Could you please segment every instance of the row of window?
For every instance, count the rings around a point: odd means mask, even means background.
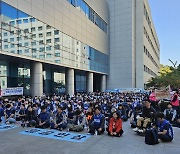
[[[155,43],[159,51],[159,47],[157,42],[153,31],[151,26],[151,22],[145,5],[144,3],[144,14],[146,18],[146,20],[148,24],[150,29]]]
[[[153,44],[148,34],[146,29],[145,28],[144,26],[144,34],[146,37],[154,52],[158,59],[159,61],[159,56],[155,49]]]
[[[144,52],[153,63],[158,69],[159,67],[158,65],[150,53],[144,45]]]
[[[33,24],[24,24],[20,26],[16,25],[10,25],[10,21],[21,19],[20,20],[27,18],[27,19],[34,18],[27,14],[9,5],[4,2],[0,1],[1,9],[1,14],[0,18],[1,22],[0,48],[4,51],[22,55],[35,58],[47,60],[47,61],[60,63],[62,64],[80,68],[80,69],[84,69],[108,73],[108,67],[107,63],[108,59],[108,55],[104,54],[97,50],[73,38],[50,26],[36,19],[35,19]],[[44,31],[42,32],[36,31],[42,29],[43,26]],[[43,37],[40,40],[39,37]],[[42,46],[36,46],[40,44]],[[60,55],[56,55],[57,52]]]
[[[154,77],[156,77],[158,75],[155,73],[145,65],[144,66],[144,71],[153,76]]]
[[[85,16],[95,24],[102,30],[106,33],[107,33],[107,24],[94,10],[89,6],[88,5],[84,0],[67,0],[69,3],[78,9],[83,13],[84,13]]]

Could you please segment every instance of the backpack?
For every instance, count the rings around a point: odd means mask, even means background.
[[[158,140],[158,133],[157,129],[153,128],[151,128],[147,130],[145,136],[145,143],[149,145],[154,145],[159,143]]]

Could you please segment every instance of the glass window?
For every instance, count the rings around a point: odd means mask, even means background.
[[[23,39],[21,37],[17,37],[17,41],[19,41]]]
[[[38,26],[38,31],[40,31],[44,28],[41,26],[39,28]]]
[[[36,38],[36,34],[34,34],[33,33],[32,38]]]
[[[28,23],[28,19],[23,19],[23,23]]]
[[[26,42],[25,41],[24,46],[28,46],[29,44],[30,43]]]
[[[35,27],[32,27],[31,30],[31,32],[34,32],[36,30]]]
[[[57,50],[59,50],[60,49],[60,45],[56,45],[53,47]]]
[[[51,29],[51,27],[52,26],[48,25],[47,24],[46,29]]]
[[[57,57],[60,57],[60,53],[55,53],[56,58]]]
[[[31,42],[31,45],[35,46],[36,44],[35,40],[34,42]]]
[[[40,60],[41,59],[45,59],[45,55],[39,55]]]
[[[51,36],[51,32],[47,32],[46,35],[47,36]]]
[[[8,47],[8,45],[4,45],[4,49],[7,49]]]
[[[43,40],[40,40],[39,43],[39,45],[43,45],[44,44]]]
[[[4,42],[8,42],[8,39],[4,39]]]
[[[59,35],[59,30],[55,30],[54,33],[54,35]]]
[[[35,22],[35,18],[30,18],[30,22]]]
[[[29,33],[29,29],[24,29],[24,33]]]
[[[13,48],[16,46],[13,44],[11,44],[10,47]]]
[[[52,55],[48,53],[46,56],[47,58],[51,58]]]
[[[25,49],[24,51],[25,53],[29,53],[29,49]]]
[[[10,21],[10,25],[14,26],[15,25],[15,21]]]
[[[47,43],[51,43],[51,39],[47,39],[46,42]]]
[[[85,13],[86,13],[86,3],[82,0],[81,3],[81,11]]]
[[[7,31],[6,33],[5,31],[4,36],[8,36]]]
[[[42,38],[43,36],[43,34],[41,32],[39,35],[39,38]]]
[[[22,54],[22,50],[17,50],[18,55],[19,54]]]
[[[60,39],[59,38],[55,38],[54,41],[56,42],[60,42]]]
[[[22,20],[17,20],[17,22],[16,20],[17,24],[21,24],[22,22]]]
[[[10,42],[14,42],[14,38],[10,38]]]
[[[50,51],[51,50],[51,46],[47,46],[46,49],[46,51]]]
[[[40,48],[39,49],[40,53],[41,52],[45,51],[45,49],[46,48],[42,47]]]
[[[36,53],[37,49],[35,48],[33,48],[32,51],[32,53]]]

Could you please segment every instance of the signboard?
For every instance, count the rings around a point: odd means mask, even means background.
[[[19,95],[23,95],[23,87],[15,87],[13,88],[9,88],[1,89],[0,92],[0,96],[10,96]]]

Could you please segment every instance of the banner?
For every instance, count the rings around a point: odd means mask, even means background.
[[[171,97],[170,90],[171,90],[170,86],[166,87],[165,87],[160,90],[155,89],[157,90],[155,90],[156,98],[157,100],[166,99],[168,98],[169,100]]]
[[[0,96],[10,96],[19,95],[23,95],[23,87],[15,87],[13,88],[9,88],[1,89],[0,92]]]

